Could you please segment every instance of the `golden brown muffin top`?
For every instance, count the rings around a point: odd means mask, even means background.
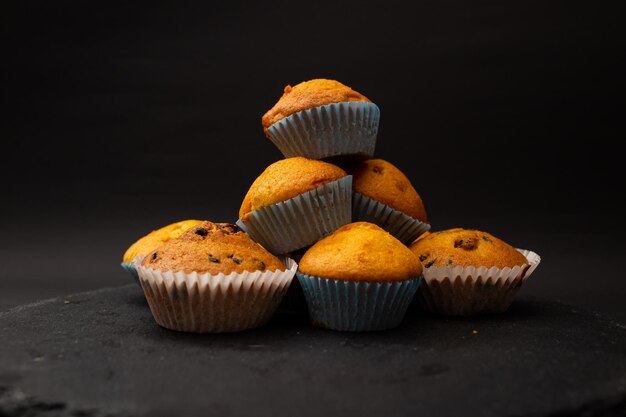
[[[278,161],[268,166],[260,176],[253,182],[242,203],[239,213],[240,218],[245,221],[251,212],[260,208],[284,201],[346,176],[347,174],[344,170],[330,163],[299,157],[294,157]]]
[[[378,201],[423,222],[427,222],[427,217],[424,205],[419,195],[409,180],[400,170],[390,163],[381,159],[369,159],[351,167],[351,172],[353,176],[353,189],[354,191]]]
[[[131,262],[135,257],[145,255],[151,252],[155,249],[171,239],[176,238],[183,234],[188,229],[201,223],[201,220],[185,220],[170,224],[152,232],[141,238],[129,247],[123,256],[123,262]]]
[[[188,230],[179,237],[171,240],[147,255],[142,262],[143,267],[151,269],[159,269],[163,271],[178,271],[215,274],[223,273],[227,275],[233,272],[240,273],[247,271],[283,271],[287,268],[281,261],[255,242],[235,225],[227,223],[214,223],[206,221]]]
[[[282,119],[300,111],[319,106],[333,103],[358,101],[371,102],[368,98],[347,86],[337,81],[328,79],[315,79],[303,82],[293,87],[288,84],[284,89],[284,93],[273,107],[263,115],[262,120],[265,134],[269,137],[267,131],[268,127]]]
[[[399,281],[418,277],[422,271],[422,267],[416,256],[404,245],[398,240],[378,226],[365,222],[357,222],[343,226],[315,244],[305,253],[299,264],[299,271],[305,274],[340,280],[369,281]]]
[[[513,247],[501,240],[488,233],[475,230],[467,230],[460,228],[451,229],[432,233],[425,237],[419,238],[410,245],[410,249],[417,255],[425,268],[433,266],[461,266],[466,267],[470,266],[479,267],[483,266],[488,268],[495,267],[501,268],[519,266],[528,264],[527,258]]]

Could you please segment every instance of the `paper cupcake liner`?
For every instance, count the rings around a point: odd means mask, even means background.
[[[430,229],[430,224],[422,222],[406,214],[376,200],[356,192],[353,192],[352,209],[352,217],[353,221],[364,221],[376,224],[391,234],[406,245],[410,244],[419,236]]]
[[[137,284],[140,285],[139,278],[137,271],[133,262],[121,262],[121,267],[128,272]]]
[[[199,333],[215,333],[234,332],[258,327],[268,322],[280,303],[297,269],[297,263],[289,258],[283,259],[287,269],[283,271],[260,271],[212,275],[208,273],[204,274],[154,270],[140,266],[141,259],[137,258],[135,263],[144,293],[155,321],[160,325],[171,330]]]
[[[424,282],[420,287],[415,298],[420,307],[434,314],[464,316],[485,313],[498,313],[506,311],[511,304],[515,295],[541,262],[540,256],[534,252],[528,250],[518,249],[527,259],[529,264],[524,266],[507,267],[502,269],[495,267],[490,268],[482,267],[436,267],[424,268]]]
[[[329,329],[344,331],[372,331],[390,329],[396,327],[401,323],[421,281],[421,277],[402,281],[382,282],[374,282],[330,279],[298,273],[297,277],[302,286],[307,303],[312,324]]]
[[[347,176],[282,202],[254,210],[246,221],[239,219],[236,224],[251,236],[251,238],[273,253],[278,254],[284,254],[310,245],[345,224],[351,223],[351,213],[352,176]]]
[[[372,157],[374,152],[380,116],[380,110],[375,104],[367,102],[342,102],[319,106],[298,112],[280,120],[269,127],[267,131],[271,141],[278,147],[285,157],[301,156],[313,159],[320,159],[333,156],[358,154]]]

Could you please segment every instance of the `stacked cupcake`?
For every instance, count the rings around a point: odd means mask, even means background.
[[[286,157],[265,169],[252,184],[243,200],[236,225],[189,221],[167,226],[139,240],[125,253],[123,266],[138,277],[156,321],[162,326],[179,331],[210,332],[236,331],[259,326],[267,322],[287,292],[304,294],[312,324],[335,330],[364,331],[389,329],[400,325],[412,300],[433,313],[465,315],[486,312],[504,311],[523,282],[539,263],[539,257],[530,251],[518,251],[491,235],[476,231],[427,233],[430,227],[422,200],[408,178],[390,162],[373,158],[380,115],[380,109],[366,97],[337,81],[317,79],[286,87],[281,98],[262,118],[265,134]]]

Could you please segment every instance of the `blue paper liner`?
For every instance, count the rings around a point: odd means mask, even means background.
[[[372,157],[374,153],[380,117],[380,110],[374,103],[359,101],[334,103],[315,107],[295,113],[278,121],[270,126],[267,130],[270,139],[279,149],[285,157],[301,156],[313,159],[319,159],[342,155],[362,155]]]
[[[121,262],[121,267],[129,273],[137,284],[140,285],[140,283],[138,273],[133,262]]]
[[[364,221],[376,224],[385,230],[406,245],[410,244],[418,237],[431,228],[430,224],[423,222],[376,200],[356,192],[353,192],[352,211],[352,216],[353,222],[360,221]]]
[[[398,281],[361,281],[329,279],[296,272],[297,277],[302,287],[307,303],[312,323],[317,326],[334,330],[355,332],[384,330],[396,327],[401,323],[412,300],[421,282],[422,276],[408,280]]]
[[[285,201],[257,209],[252,212],[246,221],[239,219],[236,224],[253,239],[274,254],[285,254],[309,246],[338,228],[351,222],[352,184],[352,176],[346,176]]]

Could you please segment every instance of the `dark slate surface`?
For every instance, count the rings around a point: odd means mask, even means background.
[[[597,315],[557,303],[532,299],[518,300],[506,315],[463,319],[428,317],[412,310],[402,327],[392,331],[366,334],[341,333],[309,327],[303,314],[279,313],[268,327],[237,334],[221,335],[187,335],[160,329],[153,321],[139,289],[132,285],[54,299],[21,307],[0,314],[0,415],[129,415],[220,415],[356,416],[373,415],[450,415],[493,416],[626,415],[626,327]]]

